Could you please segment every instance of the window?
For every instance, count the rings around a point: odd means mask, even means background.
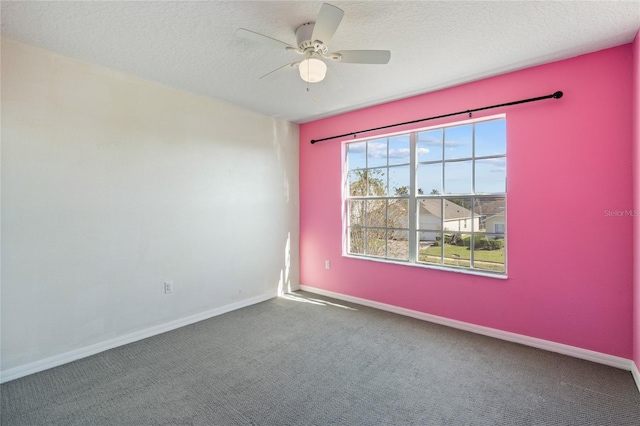
[[[411,136],[407,134],[387,138],[351,143],[346,146],[349,168],[347,173],[348,193],[347,207],[349,220],[349,253],[391,259],[409,261],[408,242],[409,238],[409,199],[411,183]]]
[[[502,116],[401,134],[345,143],[345,252],[350,255],[442,268],[463,269],[488,273],[504,274],[506,270],[505,252],[506,228],[506,119]]]

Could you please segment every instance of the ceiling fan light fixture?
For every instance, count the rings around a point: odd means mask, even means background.
[[[326,77],[327,66],[324,62],[316,58],[309,58],[302,61],[299,65],[299,69],[300,77],[305,81],[310,83],[314,83],[322,81]]]

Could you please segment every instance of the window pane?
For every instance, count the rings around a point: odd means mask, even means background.
[[[444,200],[444,210],[443,225],[445,231],[468,232],[473,229],[471,205],[471,198],[450,198]],[[473,220],[477,222],[478,218],[473,219]]]
[[[472,148],[473,126],[471,124],[467,125],[445,128],[445,138],[444,142],[445,154],[445,159],[468,158],[472,156]]]
[[[391,167],[388,169],[389,175],[389,188],[388,195],[409,195],[410,189],[410,166],[397,166],[395,167]]]
[[[442,264],[442,233],[434,233],[434,237],[433,240],[427,241],[420,241],[418,247],[418,261],[421,262],[433,264]]]
[[[437,129],[418,133],[417,140],[417,154],[419,162],[430,161],[442,161],[443,129]]]
[[[471,193],[472,165],[472,161],[463,161],[459,162],[449,162],[445,163],[444,184],[444,190],[446,194],[455,193]]]
[[[506,154],[506,120],[501,119],[491,121],[476,123],[475,126],[475,156],[501,155]]]
[[[442,199],[423,199],[419,201],[418,216],[418,227],[422,230],[434,230],[441,231],[442,203]],[[435,239],[435,233],[420,233],[419,240],[430,240]]]
[[[474,223],[474,231],[489,232],[497,232],[504,233],[505,217],[505,197],[494,197],[486,198],[476,198],[474,204],[474,209],[473,209],[479,220]]]
[[[380,196],[387,195],[386,189],[387,187],[387,168],[379,168],[377,169],[369,169],[365,171],[365,173],[367,184],[367,195],[372,196]]]
[[[371,256],[384,257],[386,253],[386,230],[375,230],[367,229],[366,232],[366,254]]]
[[[353,170],[348,172],[349,188],[349,192],[350,196],[381,196],[386,195],[387,180],[386,179],[386,169],[364,169],[362,170]]]
[[[348,205],[348,215],[349,219],[348,226],[364,226],[364,218],[365,214],[364,207],[364,200],[349,200]]]
[[[366,206],[366,226],[381,227],[385,227],[386,223],[386,200],[365,200]]]
[[[365,243],[364,245],[365,239],[365,229],[355,229],[351,228],[349,231],[349,253],[356,254],[365,254],[365,249],[364,251]]]
[[[471,234],[465,233],[457,233],[445,233],[444,236],[445,244],[443,245],[444,259],[444,265],[470,267],[471,245]]]
[[[387,247],[387,257],[389,258],[401,260],[409,260],[409,252],[408,231],[393,230],[388,232]]]
[[[367,170],[358,170],[356,171],[349,171],[348,176],[348,182],[349,186],[348,191],[350,196],[366,196],[366,180]]]
[[[474,235],[474,260],[473,264],[474,268],[491,271],[504,272],[505,268],[505,259],[504,234],[490,234],[478,233]]]
[[[369,141],[367,149],[367,160],[368,162],[367,167],[372,167],[387,166],[387,139],[379,139],[377,140]]]
[[[475,165],[475,193],[502,193],[506,192],[506,158],[502,157],[489,159],[476,160]]]
[[[423,194],[442,194],[442,163],[436,163],[438,164],[419,165],[417,171],[417,181],[419,190],[422,190]]]
[[[350,170],[358,168],[366,168],[366,142],[358,142],[358,143],[347,144],[347,153],[348,169]]]
[[[389,159],[388,161],[389,165],[402,164],[410,164],[410,135],[406,134],[389,138],[389,153],[388,155]]]
[[[387,226],[390,228],[405,228],[405,229],[409,227],[408,219],[409,207],[409,199],[397,199],[395,200],[388,200],[388,219]]]

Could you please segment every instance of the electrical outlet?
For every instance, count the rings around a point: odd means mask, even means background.
[[[331,270],[331,264],[330,260],[325,260],[325,269],[329,270],[330,268]]]
[[[165,281],[164,284],[164,290],[165,294],[173,293],[173,282],[171,281]]]

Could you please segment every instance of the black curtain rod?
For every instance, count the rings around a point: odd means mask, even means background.
[[[531,102],[552,98],[557,99],[561,98],[563,95],[563,91],[557,91],[554,93],[549,95],[532,98],[484,107],[436,116],[399,123],[374,128],[323,138],[310,140],[311,144],[314,144],[318,142],[350,136],[354,136],[362,133],[389,128],[426,121],[463,114],[469,114],[469,117],[474,112],[495,108]]]

